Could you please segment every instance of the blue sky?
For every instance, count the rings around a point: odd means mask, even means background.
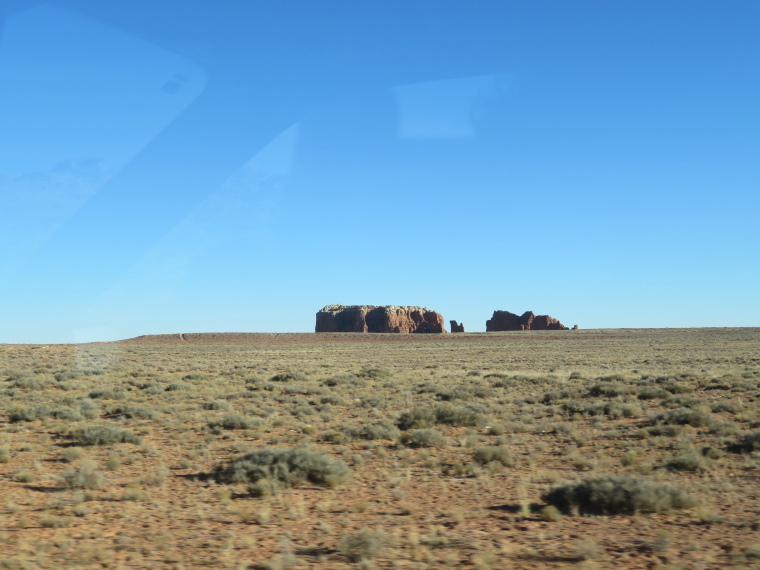
[[[112,340],[153,333],[231,331],[296,332],[313,330],[315,311],[331,303],[424,305],[479,332],[495,309],[546,314],[583,328],[760,326],[760,159],[760,4],[745,2],[489,2],[273,3],[232,1],[217,9],[205,2],[158,2],[120,6],[89,0],[20,4],[0,13],[0,343]]]

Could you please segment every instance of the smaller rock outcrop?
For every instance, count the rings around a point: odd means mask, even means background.
[[[423,307],[412,306],[336,305],[327,305],[316,314],[316,332],[362,332],[385,333],[445,333],[443,316],[438,313]]]
[[[458,324],[456,320],[452,320],[451,319],[450,324],[451,333],[463,333],[465,332],[463,324]]]
[[[486,332],[507,331],[534,330],[565,330],[568,329],[557,320],[547,315],[536,315],[529,310],[520,316],[507,311],[496,310],[493,314],[492,318],[486,322]]]
[[[572,330],[579,330],[579,327],[576,323],[574,326],[573,324]]]

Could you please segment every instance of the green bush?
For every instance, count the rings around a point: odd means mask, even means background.
[[[388,370],[381,368],[366,368],[357,374],[357,377],[361,378],[382,379],[388,378],[392,376],[392,372]]]
[[[60,482],[62,486],[73,489],[101,489],[105,479],[103,474],[93,460],[83,460],[79,467],[68,467],[62,474],[60,478]]]
[[[141,444],[141,439],[131,431],[113,426],[105,425],[96,425],[94,426],[86,426],[75,430],[72,434],[72,438],[81,445],[85,446],[108,445],[118,443],[126,443]]]
[[[374,559],[387,544],[387,539],[385,534],[380,530],[371,530],[365,528],[356,533],[345,535],[341,540],[339,546],[339,551],[353,562],[360,562]]]
[[[399,430],[392,424],[384,422],[364,425],[347,429],[345,433],[349,439],[376,440],[380,439],[389,440],[395,440],[399,435]]]
[[[274,382],[304,381],[308,380],[308,378],[305,374],[299,373],[281,373],[272,377],[270,380]]]
[[[134,418],[149,419],[155,419],[158,415],[156,410],[142,406],[134,405],[118,405],[107,410],[107,415],[112,418],[126,418],[130,419]]]
[[[692,409],[684,407],[680,407],[670,411],[658,417],[657,420],[664,424],[687,425],[695,427],[701,427],[710,426],[714,420],[712,415],[707,411],[699,409]]]
[[[694,499],[681,489],[668,485],[660,484],[638,477],[608,475],[558,487],[545,494],[542,500],[567,512],[577,509],[580,514],[630,514],[659,512],[673,509],[693,507],[695,503]]]
[[[589,395],[596,397],[615,397],[635,393],[636,387],[616,382],[612,383],[603,382],[605,383],[600,383],[593,386],[589,389]]]
[[[707,471],[711,469],[713,465],[712,460],[692,449],[678,453],[666,461],[664,465],[665,468],[672,471],[685,471],[694,472]]]
[[[513,456],[507,448],[499,446],[480,446],[473,452],[473,459],[477,462],[483,464],[488,464],[493,462],[497,462],[507,467],[513,467],[515,463]]]
[[[436,447],[444,445],[446,440],[442,434],[438,430],[431,428],[424,428],[422,429],[418,429],[402,434],[400,441],[401,443],[410,447]]]
[[[730,450],[737,453],[750,453],[760,451],[760,429],[747,434],[736,444],[730,447]]]
[[[121,387],[113,386],[108,387],[103,387],[95,389],[89,392],[88,396],[92,399],[117,400],[124,398],[125,393]]]
[[[236,459],[230,465],[216,469],[213,477],[218,481],[224,483],[244,483],[255,484],[261,481],[270,482],[275,487],[295,487],[307,481],[318,486],[333,487],[346,481],[352,472],[343,461],[334,459],[322,452],[302,449],[263,448],[248,453]]]
[[[661,399],[667,398],[671,393],[662,388],[656,387],[646,387],[641,389],[638,395],[638,399],[642,400]]]
[[[76,410],[64,407],[52,407],[45,405],[40,406],[34,406],[30,408],[19,408],[12,412],[9,417],[9,421],[13,423],[23,421],[30,422],[39,419],[44,419],[49,418],[60,419],[70,421],[77,421],[83,419],[83,416]]]
[[[229,414],[219,419],[210,421],[209,420],[208,427],[215,428],[217,427],[230,430],[237,429],[254,429],[263,425],[265,421],[260,418],[251,416],[247,416],[240,414]]]

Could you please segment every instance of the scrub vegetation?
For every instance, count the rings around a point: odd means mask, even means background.
[[[757,565],[760,522],[760,329],[670,329],[654,330],[552,331],[442,335],[295,334],[291,335],[195,335],[139,338],[119,343],[79,345],[0,345],[0,562],[2,568],[371,568],[703,567],[734,568]]]

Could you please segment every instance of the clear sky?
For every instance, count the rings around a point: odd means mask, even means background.
[[[331,303],[421,305],[463,322],[467,331],[483,331],[494,309],[548,314],[580,328],[760,326],[760,3],[744,1],[503,1],[265,2],[260,0],[103,2],[99,0],[19,1],[0,9],[0,343],[113,340],[145,334],[188,332],[312,332],[317,310]]]

